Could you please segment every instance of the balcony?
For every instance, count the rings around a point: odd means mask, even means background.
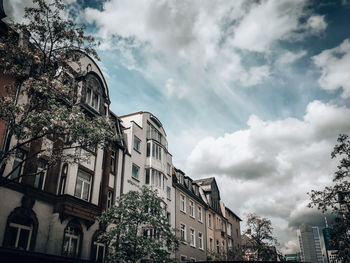
[[[70,195],[62,195],[57,197],[56,203],[54,207],[54,213],[59,213],[60,218],[62,222],[67,216],[72,216],[77,217],[84,220],[88,229],[95,221],[96,217],[101,215],[102,209],[95,205]]]

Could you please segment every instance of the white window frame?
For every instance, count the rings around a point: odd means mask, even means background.
[[[78,235],[67,233],[65,232],[68,230],[65,230],[64,235],[64,241],[67,236],[69,239],[68,247],[68,251],[64,251],[63,252],[64,255],[71,257],[76,257],[79,253],[80,237],[79,233]],[[69,252],[72,245],[72,239],[76,239],[77,241],[75,254],[74,255],[70,255],[70,254],[64,252]],[[67,229],[69,228],[73,228],[74,230],[74,227],[67,226]],[[64,248],[62,249],[64,250]]]
[[[76,182],[75,191],[74,196],[83,200],[88,201],[90,200],[91,191],[92,179],[92,175],[82,170],[78,170],[78,172]],[[79,194],[78,196],[76,191],[77,191],[78,180],[82,181],[81,188],[80,197]],[[84,199],[84,191],[85,187],[83,187],[87,184],[89,185],[88,190],[87,199]],[[89,176],[90,178],[90,180],[89,181],[84,178],[80,177],[79,176],[79,172],[80,172]]]
[[[193,201],[190,199],[189,202],[189,215],[194,218],[195,218],[195,214],[194,209],[195,206]]]
[[[100,96],[96,91],[89,87],[87,87],[86,94],[85,102],[92,108],[99,112],[100,100]],[[95,108],[95,106],[93,102],[94,102],[94,95],[97,95],[97,104]],[[88,90],[90,90],[90,96],[87,95],[89,94]]]
[[[180,223],[180,240],[184,242],[186,242],[186,225],[182,223]]]
[[[133,163],[132,166],[132,173],[131,175],[133,179],[139,180],[139,175],[140,167]],[[136,177],[134,174],[134,166],[136,169]]]
[[[33,226],[27,226],[19,224],[14,223],[10,222],[12,223],[9,223],[9,227],[16,228],[17,228],[17,231],[15,243],[14,247],[17,248],[18,248],[18,244],[20,235],[22,230],[28,230],[29,232],[28,238],[27,242],[26,251],[28,251],[30,246],[32,233],[33,231]]]
[[[167,186],[167,199],[170,200],[171,200],[171,187]]]
[[[198,206],[198,221],[202,223],[202,207],[200,206]]]
[[[139,139],[135,134],[134,136],[133,146],[134,150],[136,150],[138,152],[142,151],[140,150],[141,146],[141,139]]]
[[[211,228],[212,228],[212,215],[210,214],[208,214],[208,227]]]
[[[196,242],[195,229],[191,228],[190,229],[190,244],[192,247],[196,247]]]
[[[181,194],[180,195],[180,211],[184,212],[185,214],[186,212],[186,199],[185,195]]]
[[[97,261],[98,259],[99,247],[103,247],[102,263],[104,260],[105,252],[105,248],[106,248],[105,244],[104,244],[100,242],[94,241],[93,244],[96,248],[95,259],[93,260]]]
[[[202,232],[198,232],[198,239],[199,245],[199,249],[203,250],[203,233]]]

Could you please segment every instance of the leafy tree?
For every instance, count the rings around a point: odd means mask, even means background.
[[[333,179],[334,184],[326,187],[322,190],[313,190],[309,193],[311,201],[308,207],[316,207],[323,212],[330,210],[336,217],[335,222],[332,228],[330,239],[331,239],[331,247],[337,249],[339,258],[344,262],[350,262],[350,184],[350,141],[348,135],[340,134],[337,140],[338,144],[336,144],[331,154],[332,159],[336,158],[339,162],[337,170],[334,174]]]
[[[106,211],[98,220],[106,227],[106,231],[100,236],[100,240],[107,244],[108,250],[106,258],[107,262],[136,262],[143,258],[149,258],[150,261],[159,262],[166,262],[171,261],[170,255],[178,246],[178,239],[175,234],[175,230],[170,228],[171,226],[166,216],[165,204],[162,198],[158,197],[157,192],[144,186],[137,191],[131,191],[119,197],[116,204]]]
[[[19,179],[14,175],[25,162],[35,164],[40,155],[44,154],[49,157],[46,169],[55,165],[59,159],[68,162],[76,162],[83,158],[79,150],[83,147],[89,148],[104,144],[106,138],[116,139],[113,131],[111,122],[104,117],[92,116],[88,118],[81,108],[80,103],[79,84],[87,73],[80,62],[82,57],[88,55],[99,59],[94,48],[97,44],[93,37],[84,34],[84,26],[78,27],[71,19],[64,19],[65,15],[63,13],[65,7],[61,0],[46,1],[42,0],[33,0],[37,7],[26,8],[23,23],[10,23],[8,33],[0,36],[0,78],[12,79],[2,92],[0,99],[0,122],[6,123],[7,129],[5,136],[6,140],[0,154],[0,167],[1,185]],[[29,154],[8,173],[4,174],[5,165],[23,148],[30,149]],[[48,145],[37,148],[33,147],[34,143],[44,144],[44,138],[53,138],[55,143],[53,147]],[[24,176],[33,176],[37,174],[37,169],[24,169]]]
[[[243,253],[246,257],[252,256],[256,260],[263,260],[265,261],[272,260],[276,261],[277,254],[276,249],[277,244],[278,246],[277,239],[273,235],[273,228],[270,219],[264,218],[252,213],[247,216],[247,230],[243,237],[242,243]]]

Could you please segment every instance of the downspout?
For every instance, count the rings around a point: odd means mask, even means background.
[[[124,194],[123,193],[124,180],[125,164],[125,160],[126,150],[124,147],[123,153],[122,164],[121,179],[120,191],[120,195]]]

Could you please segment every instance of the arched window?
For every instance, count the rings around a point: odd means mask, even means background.
[[[92,239],[91,256],[91,260],[93,260],[95,262],[103,262],[104,260],[105,255],[106,251],[106,246],[103,242],[99,240],[99,238],[103,231],[99,230],[95,232]]]
[[[10,214],[8,218],[4,237],[3,246],[23,250],[34,250],[36,237],[38,226],[38,222],[37,218],[35,214],[31,209],[34,205],[34,201],[24,197],[22,200],[22,207],[18,207]]]
[[[80,255],[80,251],[82,238],[82,228],[80,224],[77,220],[71,220],[67,225],[64,232],[63,246],[62,251],[62,255],[70,257],[77,257]]]
[[[83,90],[83,102],[98,112],[100,112],[100,107],[103,103],[102,102],[102,92],[103,90],[100,82],[98,78],[93,74],[88,74],[86,77]]]

